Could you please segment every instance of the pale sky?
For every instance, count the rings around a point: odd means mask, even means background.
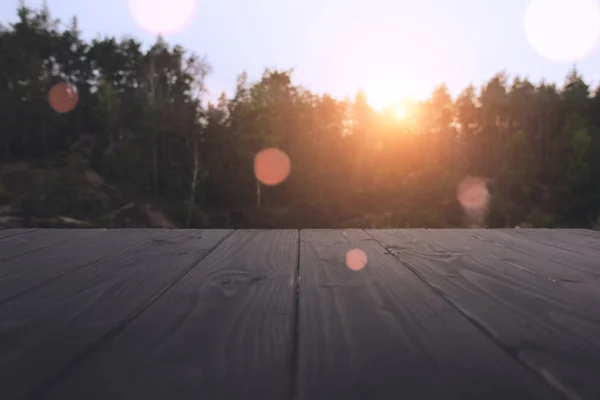
[[[541,79],[562,83],[565,76],[574,63],[551,61],[535,51],[528,41],[524,22],[529,0],[298,0],[199,0],[190,23],[178,33],[164,36],[168,43],[181,45],[197,54],[206,55],[213,70],[208,82],[212,92],[233,91],[236,75],[246,70],[251,80],[259,79],[264,67],[295,68],[294,82],[320,93],[327,92],[339,97],[353,95],[360,86],[368,93],[386,100],[405,95],[418,97],[428,93],[437,84],[445,82],[455,95],[470,83],[479,86],[498,71],[505,70],[512,76],[519,74],[537,82]],[[89,39],[99,35],[132,36],[149,46],[157,36],[143,29],[132,16],[128,0],[47,0],[51,13],[68,25],[72,16],[77,15],[84,38]],[[600,80],[600,43],[596,42],[592,50],[575,62],[587,81],[595,86]],[[0,21],[4,24],[15,20],[18,0],[0,0]],[[571,23],[569,32],[585,30],[585,25]],[[38,8],[43,0],[26,0],[28,6]],[[560,21],[555,27],[569,26],[569,21]],[[178,0],[167,0],[171,7],[176,7]],[[582,0],[599,4],[600,0]],[[542,31],[541,39],[549,36]]]

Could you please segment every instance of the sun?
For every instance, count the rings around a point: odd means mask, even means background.
[[[396,119],[401,120],[405,119],[407,116],[407,111],[405,107],[399,106],[395,106],[392,111],[393,115]]]
[[[531,0],[526,10],[524,22],[526,36],[530,44],[537,53],[555,62],[573,62],[582,59],[592,51],[600,37],[600,4],[595,0]]]
[[[374,109],[381,112],[387,109],[392,108],[396,108],[402,104],[408,97],[406,92],[398,89],[398,90],[389,89],[377,90],[374,89],[366,91],[367,101]]]
[[[382,92],[367,92],[366,94],[368,103],[375,111],[389,115],[399,120],[407,118],[408,113],[405,105],[407,96],[396,96]]]
[[[415,84],[385,84],[378,82],[375,84],[366,86],[365,91],[367,102],[375,111],[384,114],[393,119],[400,120],[405,120],[410,117],[413,102],[427,97],[421,89]]]
[[[368,91],[370,92],[366,92],[367,103],[368,103],[370,107],[374,109],[375,111],[382,112],[385,108],[389,106],[389,104],[386,100],[385,96],[383,96],[379,93],[377,93],[373,91]]]
[[[391,100],[386,101],[375,98],[372,101],[367,94],[367,101],[372,108],[376,111],[393,119],[398,120],[406,120],[409,116],[408,97],[401,101],[395,100]]]

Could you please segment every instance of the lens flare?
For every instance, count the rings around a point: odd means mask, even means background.
[[[352,249],[346,253],[346,264],[349,269],[356,271],[362,270],[366,266],[367,260],[367,256],[363,250],[357,249]]]
[[[59,113],[66,113],[72,111],[76,106],[78,102],[78,92],[76,86],[66,82],[61,82],[53,85],[49,92],[48,102],[53,110]]]
[[[264,185],[273,186],[282,183],[288,176],[291,170],[291,163],[288,155],[284,152],[276,148],[270,148],[260,151],[256,156],[254,162],[254,172],[257,179]]]
[[[396,119],[401,120],[405,119],[407,117],[407,113],[405,109],[402,107],[396,107],[393,112]]]
[[[458,200],[467,213],[481,213],[486,211],[489,200],[489,193],[485,181],[479,178],[473,177],[468,177],[458,184],[457,195]]]
[[[189,24],[193,17],[196,9],[196,0],[129,0],[130,11],[137,24],[144,29],[156,34],[173,34],[179,32]]]
[[[583,58],[592,51],[600,36],[600,3],[595,0],[531,0],[526,10],[524,22],[527,39],[537,53],[555,62],[573,62]]]

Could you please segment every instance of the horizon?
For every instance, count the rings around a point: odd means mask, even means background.
[[[528,42],[525,21],[529,0],[511,0],[502,4],[483,4],[470,0],[460,0],[450,5],[438,0],[428,0],[418,5],[402,1],[393,4],[388,0],[378,0],[367,5],[365,1],[353,1],[341,9],[339,0],[332,0],[326,3],[322,12],[316,13],[317,0],[310,0],[300,5],[285,5],[269,0],[259,0],[251,4],[236,5],[231,1],[218,4],[195,0],[195,10],[188,24],[176,32],[162,35],[169,45],[179,44],[189,51],[205,57],[213,71],[207,78],[208,100],[213,101],[224,91],[232,97],[237,75],[246,71],[250,81],[259,80],[265,68],[284,70],[293,69],[294,83],[319,94],[329,94],[339,99],[354,96],[360,89],[364,90],[371,106],[380,111],[386,106],[406,101],[427,99],[436,85],[445,84],[454,98],[471,83],[478,89],[497,73],[504,72],[511,78],[519,76],[536,84],[542,81],[556,83],[559,88],[574,65],[594,90],[599,85],[600,45],[596,39],[592,49],[576,59],[557,62],[543,56]],[[110,0],[95,4],[93,9],[85,8],[86,2],[48,0],[47,4],[53,18],[61,19],[61,27],[69,26],[72,17],[76,17],[83,39],[110,36],[121,38],[127,36],[140,41],[145,49],[153,44],[157,36],[137,22],[128,1]],[[0,22],[5,25],[15,21],[18,0],[0,5],[0,12],[6,16]],[[26,0],[28,8],[40,9],[44,0]],[[260,27],[247,23],[253,17],[259,18]],[[298,19],[311,29],[298,29]],[[600,11],[600,2],[592,0],[578,0],[578,2],[594,2]],[[435,29],[423,28],[427,20]],[[181,0],[173,0],[168,4],[182,4]],[[418,37],[414,40],[401,40],[407,37]],[[312,17],[316,25],[308,25]],[[228,5],[237,12],[228,12]],[[576,25],[567,24],[572,31]]]

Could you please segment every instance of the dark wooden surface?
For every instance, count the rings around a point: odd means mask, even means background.
[[[66,230],[22,229],[0,231],[0,399],[317,399],[600,399],[600,232],[581,230],[207,230]],[[354,248],[365,253],[367,264],[359,271],[346,266],[346,253]]]

